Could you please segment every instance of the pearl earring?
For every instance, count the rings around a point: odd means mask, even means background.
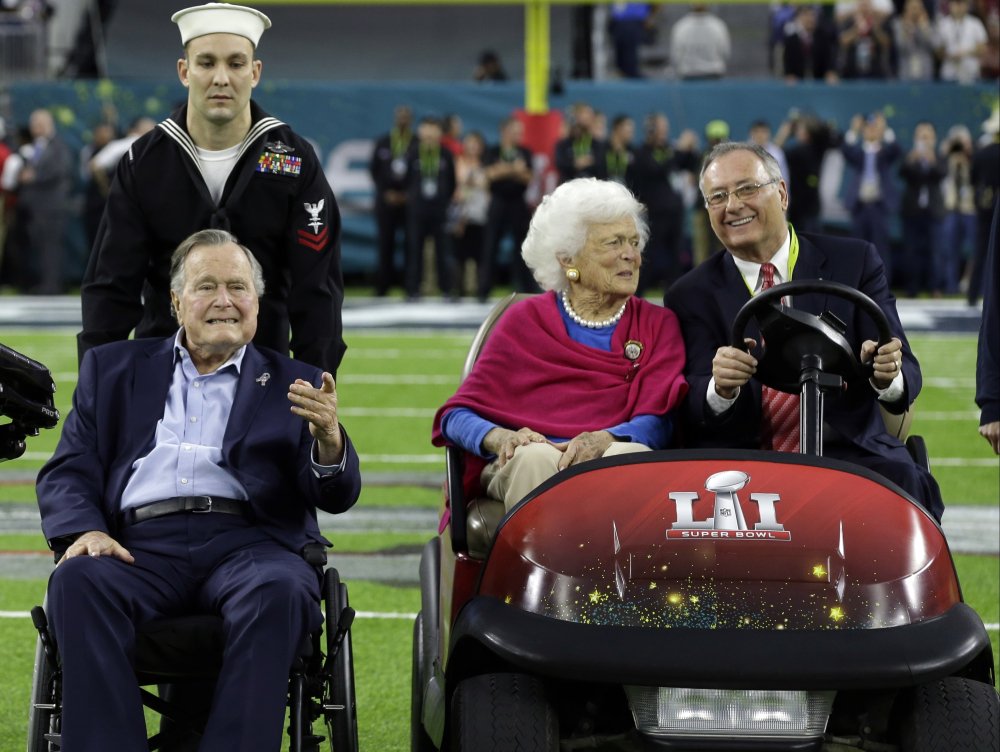
[[[574,282],[578,281],[580,277],[580,273],[578,269],[572,267],[567,269],[565,273],[566,277],[569,281]]]

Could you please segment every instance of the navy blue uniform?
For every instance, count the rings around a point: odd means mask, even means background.
[[[256,342],[335,374],[344,353],[341,316],[343,288],[339,243],[341,224],[337,203],[312,146],[289,127],[250,102],[252,123],[218,205],[211,197],[197,159],[197,151],[186,130],[186,105],[137,141],[119,163],[81,291],[83,328],[78,337],[79,358],[94,345],[126,339],[134,328],[136,337],[168,336],[177,330],[169,299],[169,261],[174,249],[193,232],[212,227],[228,230],[252,252],[263,268],[266,292],[261,298]]]

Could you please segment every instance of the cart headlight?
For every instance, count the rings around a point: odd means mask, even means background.
[[[720,736],[738,733],[744,738],[778,738],[785,739],[818,737],[823,735],[836,692],[820,691],[729,690],[661,687],[627,686],[626,691],[637,728],[645,733],[657,736]]]

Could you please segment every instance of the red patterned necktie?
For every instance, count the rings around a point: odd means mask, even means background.
[[[798,452],[800,448],[799,395],[787,393],[762,385],[762,448],[786,452]],[[761,266],[762,281],[761,291],[774,287],[775,265],[766,263]]]

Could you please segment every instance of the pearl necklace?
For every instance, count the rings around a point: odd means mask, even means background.
[[[584,319],[575,312],[569,301],[567,291],[562,291],[561,296],[562,302],[567,313],[571,320],[580,325],[585,327],[594,329],[607,327],[617,323],[623,316],[627,302],[623,303],[619,310],[611,317],[603,321],[589,321]]]

